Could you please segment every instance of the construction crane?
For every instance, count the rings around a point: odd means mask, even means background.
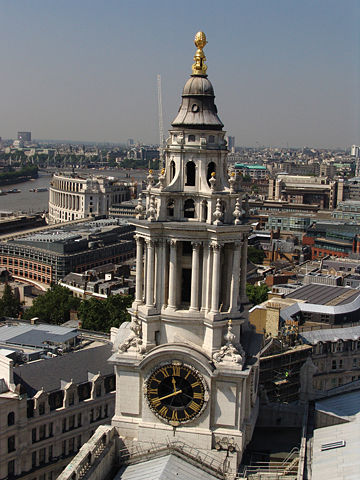
[[[158,104],[159,126],[159,160],[162,168],[165,167],[164,156],[164,140],[163,121],[162,100],[161,78],[161,74],[157,75],[158,98]]]

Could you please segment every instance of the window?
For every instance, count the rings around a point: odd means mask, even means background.
[[[332,360],[332,369],[336,369],[336,360]]]
[[[40,402],[39,407],[39,415],[44,415],[45,413],[45,402]]]
[[[75,393],[71,392],[69,394],[69,405],[74,405],[74,394]]]
[[[216,173],[216,167],[214,162],[210,162],[208,165],[207,174],[207,180],[209,187],[210,185],[209,181],[211,177],[212,172],[213,173]]]
[[[195,164],[193,161],[189,161],[186,165],[186,181],[185,185],[188,186],[195,186],[195,180],[196,176],[195,175],[196,169]]]
[[[357,361],[358,359],[357,358],[353,358],[353,367],[357,367]]]
[[[33,428],[32,431],[32,443],[35,443],[37,440],[36,428]]]
[[[339,362],[339,368],[342,369],[343,367],[343,359],[340,359]]]
[[[45,448],[43,448],[39,450],[39,463],[40,465],[45,463],[45,458],[46,452]]]
[[[172,181],[174,179],[176,171],[175,162],[172,160],[170,163],[170,181]]]
[[[63,406],[64,392],[63,390],[58,390],[60,391],[56,391],[49,394],[49,401],[50,411],[52,411],[55,409],[62,408]]]
[[[73,415],[69,417],[69,427],[68,425],[69,430],[73,429],[75,426],[75,415]]]
[[[69,441],[69,452],[74,452],[75,448],[75,441],[74,441],[75,439],[74,438],[70,438]]]
[[[188,135],[188,142],[195,142],[195,135]]]
[[[175,216],[174,215],[174,201],[175,200],[171,199],[168,201],[167,208],[167,215],[171,217]]]
[[[210,135],[208,140],[210,144],[211,143],[214,143],[215,142],[215,138],[214,135]]]
[[[39,440],[43,440],[46,436],[46,430],[45,425],[41,425],[39,428]]]
[[[66,432],[66,418],[64,418],[62,422],[62,431],[63,433]]]
[[[32,453],[32,466],[33,468],[36,467],[37,463],[37,452],[35,451],[33,452]]]
[[[82,423],[82,415],[80,412],[77,417],[77,427],[81,427]]]
[[[14,412],[10,412],[8,415],[8,426],[10,426],[14,425],[15,421],[15,416]]]
[[[97,384],[99,385],[96,385],[96,397],[100,397],[102,394],[102,388],[101,384]]]
[[[49,437],[53,436],[53,423],[52,421],[49,425],[49,433],[48,431]]]
[[[15,474],[15,460],[12,460],[8,462],[8,478],[12,478]]]
[[[90,398],[91,390],[91,386],[89,382],[88,382],[78,386],[78,393],[79,401],[83,401],[89,398]]]
[[[195,207],[194,200],[191,199],[187,199],[184,204],[184,218],[195,218]]]
[[[108,393],[109,393],[115,390],[115,375],[110,375],[106,377],[104,381],[105,392]]]
[[[8,453],[10,453],[14,451],[15,451],[15,437],[14,435],[9,437],[8,438]]]
[[[78,451],[80,449],[82,444],[81,440],[81,436],[80,434],[77,438],[77,447]]]

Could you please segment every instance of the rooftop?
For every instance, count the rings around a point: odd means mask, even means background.
[[[334,342],[338,340],[344,340],[342,341],[352,340],[357,341],[360,337],[360,325],[358,326],[348,327],[344,328],[328,329],[323,329],[311,331],[302,332],[298,335],[303,339],[304,343],[311,344],[316,344],[319,342],[325,342],[329,341]]]
[[[360,296],[360,290],[352,289],[348,287],[333,286],[317,284],[310,284],[299,288],[295,291],[288,294],[285,296],[288,297],[303,300],[311,304],[335,306],[336,305],[345,305],[350,303]]]
[[[0,343],[5,344],[43,348],[46,344],[50,345],[62,345],[77,337],[79,332],[75,329],[46,324],[37,324],[33,325],[20,322],[10,324],[8,323],[0,325]]]

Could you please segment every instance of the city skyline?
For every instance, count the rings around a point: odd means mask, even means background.
[[[162,75],[164,126],[165,133],[180,102],[180,93],[184,80],[184,71],[190,72],[195,45],[190,41],[199,29],[205,31],[209,43],[205,49],[209,76],[215,87],[220,117],[227,127],[228,134],[235,136],[237,146],[265,145],[343,148],[360,143],[360,102],[359,33],[358,29],[360,5],[350,0],[341,5],[334,1],[304,2],[237,2],[229,0],[220,5],[209,1],[205,7],[185,1],[180,9],[159,0],[154,6],[143,1],[123,2],[108,1],[105,6],[98,1],[54,4],[38,0],[29,4],[24,1],[4,5],[2,10],[4,25],[0,37],[7,47],[3,52],[3,113],[0,123],[0,137],[15,138],[17,131],[30,130],[34,138],[124,143],[129,137],[151,144],[158,143],[157,73]]]

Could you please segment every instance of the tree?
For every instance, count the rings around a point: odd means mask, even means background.
[[[122,322],[130,320],[130,316],[127,311],[127,310],[131,305],[133,298],[129,295],[113,295],[115,296],[110,296],[105,300],[100,300],[93,297],[88,300],[83,300],[78,309],[78,317],[82,324],[82,328],[96,331],[109,332],[112,327],[118,327]]]
[[[59,285],[52,285],[50,289],[45,294],[40,296],[35,299],[32,306],[24,313],[24,318],[29,319],[37,317],[44,322],[58,325],[70,320],[70,311],[78,308],[80,303],[80,299],[73,297],[72,292],[68,289]]]
[[[12,291],[11,287],[6,283],[2,297],[0,300],[0,315],[11,317],[17,317],[21,311],[21,305],[19,300],[15,294]]]
[[[248,258],[252,263],[257,264],[262,264],[265,257],[265,255],[264,251],[253,246],[249,246],[248,249]]]
[[[259,286],[256,286],[251,284],[247,284],[246,287],[246,293],[248,297],[250,303],[257,305],[267,300],[268,296],[268,289],[267,285],[263,284]]]

